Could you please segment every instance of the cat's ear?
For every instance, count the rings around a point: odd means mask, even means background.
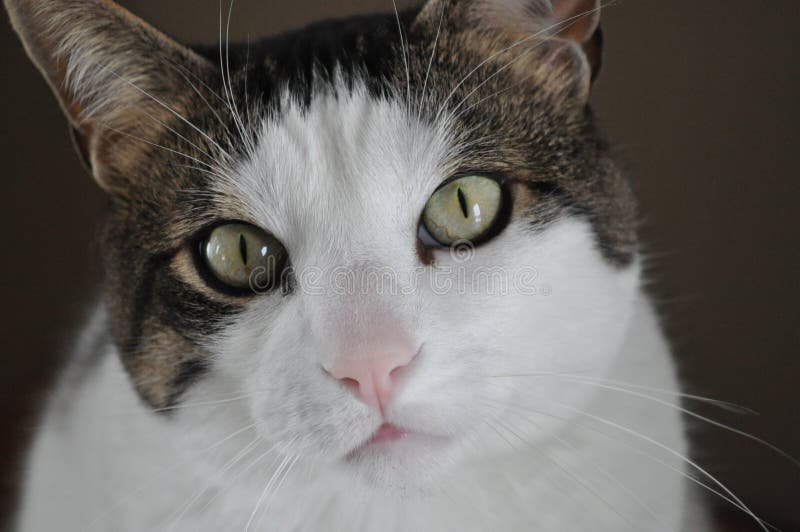
[[[181,106],[179,94],[187,89],[185,83],[181,86],[181,69],[195,73],[213,67],[207,61],[109,0],[3,0],[14,28],[19,35],[28,54],[50,84],[71,124],[80,151],[101,186],[108,189],[117,188],[108,175],[124,171],[125,161],[135,158],[128,142],[121,151],[120,141],[124,138],[155,139],[159,129]]]
[[[553,9],[550,22],[555,25],[553,30],[558,37],[572,41],[581,48],[591,70],[591,81],[596,78],[602,64],[602,50],[603,40],[600,26],[601,6],[601,0],[553,0]]]
[[[601,0],[429,0],[416,22],[432,26],[442,17],[457,31],[472,32],[480,46],[486,48],[485,57],[496,57],[500,61],[513,61],[513,71],[522,72],[539,69],[548,70],[554,86],[559,83],[576,91],[580,99],[587,100],[591,84],[599,72],[602,60],[602,33],[600,27]]]

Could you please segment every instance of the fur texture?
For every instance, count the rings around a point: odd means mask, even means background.
[[[14,26],[59,97],[93,173],[113,201],[105,235],[106,296],[76,351],[98,355],[68,371],[52,401],[30,459],[20,530],[371,530],[389,527],[399,530],[678,530],[690,518],[683,428],[674,400],[678,389],[669,353],[639,282],[633,194],[596,127],[588,103],[590,83],[600,67],[599,7],[593,2],[431,1],[419,10],[321,23],[252,45],[186,49],[106,0],[5,0]],[[290,260],[278,286],[242,296],[219,290],[203,271],[197,245],[210,226],[228,220],[247,222],[269,232],[285,246]],[[467,173],[489,176],[502,184],[506,200],[503,222],[489,240],[447,248],[426,247],[418,238],[420,214],[441,183]],[[411,345],[417,354],[390,404],[378,411],[360,401],[324,369],[344,353],[367,358],[396,344]],[[412,435],[390,445],[363,445],[384,422],[400,426]],[[631,384],[659,391],[658,401],[633,400]]]

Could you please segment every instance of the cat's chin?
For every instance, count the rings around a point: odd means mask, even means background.
[[[415,433],[404,433],[380,438],[373,438],[348,453],[344,459],[344,467],[357,476],[369,487],[399,496],[416,496],[434,491],[442,476],[446,474],[448,465],[451,465],[452,442],[444,437]]]

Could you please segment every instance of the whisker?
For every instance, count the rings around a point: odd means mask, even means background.
[[[235,0],[230,0],[225,33],[225,68],[227,72],[228,87],[235,119],[240,128],[242,136],[242,141],[250,148],[248,137],[245,126],[237,107],[236,99],[233,92],[231,71],[230,70],[230,26],[232,17],[232,13]]]
[[[222,118],[218,112],[210,103],[194,83],[193,84],[182,66],[172,64],[172,66],[202,101],[212,113],[223,128],[227,136],[227,141],[230,142],[231,134],[227,123]],[[213,95],[222,101],[221,97],[203,81],[198,79],[194,78]],[[192,75],[190,71],[188,75]]]
[[[194,166],[190,165],[178,165],[179,167],[202,173],[218,179],[224,180],[229,178],[223,174],[219,172],[212,171]],[[201,191],[197,190],[191,191],[185,190],[185,192],[191,192],[195,196],[201,196],[201,193],[205,195],[211,199],[217,196],[206,191]]]
[[[85,530],[90,530],[110,515],[118,508],[130,499],[150,487],[169,473],[183,465],[194,463],[194,456],[167,468],[153,478],[118,499],[100,515],[96,517],[93,521],[86,526]],[[202,450],[197,454],[203,455],[210,452],[239,435],[255,427],[256,423],[251,423],[230,434],[221,440]]]
[[[606,439],[615,445],[620,445],[633,452],[676,473],[683,478],[697,485],[701,488],[716,496],[741,511],[746,512],[745,508],[725,494],[703,482],[685,471],[681,470],[659,458],[638,448],[595,427],[583,423],[577,422],[572,419],[528,407],[524,407],[517,405],[511,405],[501,404],[501,406],[506,407],[510,406],[525,412],[541,416],[558,420],[594,433]],[[775,528],[765,521],[765,525],[771,528]]]
[[[276,443],[269,448],[263,453],[258,456],[241,470],[234,474],[229,483],[231,485],[240,478],[247,472],[258,464],[260,461],[271,453],[276,451],[279,444]],[[206,502],[200,510],[202,512],[209,508],[218,498],[222,496],[224,490],[219,490]]]
[[[569,382],[587,385],[644,399],[678,411],[693,418],[704,422],[755,442],[769,449],[789,461],[796,467],[800,468],[800,460],[782,449],[759,437],[693,411],[689,409],[650,395],[627,389],[621,386],[616,386],[605,384],[603,379],[591,379],[567,374],[553,373],[538,373],[533,376],[551,376]],[[715,406],[744,408],[725,402],[694,395],[655,389],[660,393],[670,394],[676,397],[684,397],[705,402]],[[522,376],[520,375],[505,375],[510,376]],[[637,385],[628,385],[634,387]],[[647,388],[639,386],[638,388]]]
[[[240,450],[233,458],[224,464],[223,468],[219,471],[214,480],[207,483],[207,485],[200,490],[193,496],[189,500],[182,508],[180,512],[171,523],[170,530],[174,530],[175,528],[191,507],[200,497],[210,489],[214,481],[220,480],[228,471],[232,467],[247,455],[251,451],[255,448],[260,440],[260,436],[256,435],[254,439]]]
[[[235,103],[232,92],[232,84],[230,80],[230,71],[226,67],[224,59],[227,61],[229,68],[229,44],[227,38],[225,41],[225,54],[223,57],[223,7],[222,0],[220,0],[219,7],[219,34],[218,38],[219,44],[219,62],[220,74],[222,78],[223,92],[225,96],[226,104],[235,126],[242,142],[246,142],[244,129],[240,123],[238,114],[235,109]],[[229,26],[234,0],[230,0],[228,15],[228,29]]]
[[[644,434],[602,417],[570,406],[556,401],[550,401],[555,405],[577,414],[582,415],[601,423],[643,440],[667,452],[680,459],[702,474],[718,486],[735,501],[740,505],[742,510],[752,518],[759,526],[763,531],[768,532],[768,528],[758,516],[726,486],[712,474],[688,457],[666,445],[651,438]]]
[[[418,113],[417,120],[420,121],[422,112],[423,105],[426,95],[428,81],[434,59],[436,55],[445,11],[446,4],[443,1],[433,47],[426,71],[423,86],[419,100],[418,107]]]
[[[247,38],[246,51],[244,73],[244,79],[243,83],[244,87],[245,112],[247,119],[247,123],[252,126],[253,123],[250,108],[248,89],[248,74],[249,70],[250,48],[251,45],[250,40],[250,36],[248,33]]]
[[[650,387],[628,382],[610,379],[603,379],[596,377],[577,375],[570,375],[566,373],[562,375],[589,381],[594,381],[626,387],[630,389],[634,389],[686,399],[693,400],[711,405],[737,414],[758,415],[758,412],[750,408],[727,401],[709,397],[656,387]]]
[[[291,461],[287,465],[275,484],[268,497],[266,498],[262,512],[264,514],[268,511],[271,502],[274,495],[278,492],[289,475],[294,466],[299,459],[299,454],[295,454]]]
[[[167,59],[169,63],[173,68],[184,76],[188,76],[192,78],[204,88],[222,104],[226,104],[227,103],[223,97],[213,88],[206,83],[203,79],[199,77],[193,72],[180,63]]]
[[[477,65],[470,71],[458,82],[445,99],[437,112],[435,121],[437,121],[441,113],[457,90],[475,73],[486,64],[495,58],[521,45],[530,40],[535,39],[553,30],[570,23],[586,15],[586,13],[581,13],[550,25],[532,34],[520,39],[508,46],[491,54]]]
[[[545,38],[530,48],[519,54],[511,60],[491,74],[479,83],[465,96],[459,102],[450,112],[451,115],[456,113],[461,106],[474,94],[487,83],[507,69],[514,65],[518,61],[526,57],[534,52],[549,39]]]
[[[600,465],[595,463],[591,463],[592,467],[606,477],[620,489],[664,528],[668,528],[666,524],[660,516],[636,494],[619,479]],[[579,449],[574,445],[570,443],[556,434],[550,434],[550,437],[574,453],[577,453]],[[523,416],[521,412],[516,412],[517,417],[533,426],[541,431],[542,427],[527,417]]]
[[[158,413],[177,411],[201,407],[210,407],[214,406],[225,405],[259,397],[261,393],[271,392],[276,389],[270,388],[260,388],[247,393],[241,393],[237,395],[231,394],[218,396],[222,399],[213,399],[202,401],[184,403],[180,403],[170,406],[162,407],[148,410],[149,412]],[[137,415],[141,412],[137,410],[132,410],[128,412],[113,413],[113,416],[132,415]]]
[[[401,50],[403,54],[405,68],[407,91],[406,104],[411,105],[410,82],[410,77],[409,60],[407,46],[402,28],[397,5],[396,0],[392,0],[400,41]]]
[[[758,413],[753,410],[748,408],[734,403],[710,397],[681,392],[664,388],[652,387],[618,380],[595,377],[578,373],[557,372],[548,371],[544,372],[525,372],[489,375],[490,378],[545,377],[547,376],[561,378],[578,379],[583,381],[598,382],[621,386],[632,389],[645,391],[678,398],[693,400],[704,403],[737,413],[754,415]]]
[[[213,406],[245,400],[251,398],[252,394],[242,394],[238,396],[226,399],[207,401],[203,401],[191,403],[181,403],[176,405],[150,410],[153,412],[158,413],[197,407],[200,406]]]
[[[594,487],[587,480],[583,479],[576,473],[537,446],[533,445],[528,442],[514,431],[498,420],[496,422],[500,424],[522,441],[526,443],[528,448],[530,448],[552,463],[588,492],[599,500],[609,509],[624,521],[635,531],[638,529],[630,517],[625,515],[618,510]]]
[[[139,141],[154,147],[162,149],[169,152],[183,157],[207,167],[212,171],[216,170],[213,166],[192,156],[171,148],[162,145],[145,139],[133,134],[118,129],[103,123],[97,123],[100,127],[135,140]]]
[[[286,455],[276,470],[267,482],[256,502],[256,504],[244,528],[245,532],[249,531],[252,524],[262,502],[276,478],[291,458],[292,455]]]
[[[104,66],[103,69],[108,71],[113,75],[132,87],[172,114],[204,137],[222,153],[230,159],[230,156],[222,147],[219,143],[209,136],[208,133],[202,130],[189,120],[175,110],[173,108],[140,87],[132,81],[118,74],[107,66]]]
[[[770,443],[754,435],[702,415],[688,409],[649,395],[619,387],[612,386],[600,383],[567,378],[566,381],[577,383],[584,384],[641,398],[676,410],[691,417],[751,440],[764,446],[788,460],[797,467],[800,468],[800,461],[785,451]]]
[[[512,66],[518,61],[533,52],[550,39],[549,37],[545,37],[542,41],[523,53],[518,55],[486,78],[469,92],[449,113],[453,114],[476,92],[493,78]],[[585,11],[558,23],[552,26],[548,29],[553,29],[557,28],[560,30],[566,29],[579,22],[581,18],[588,16],[604,8],[606,6],[598,6],[600,7]],[[526,76],[528,79],[530,76]]]
[[[179,138],[184,141],[207,157],[212,164],[215,160],[214,157],[205,150],[189,139],[156,117],[150,114],[145,111],[142,111],[142,114],[160,125],[167,130],[174,134]]]

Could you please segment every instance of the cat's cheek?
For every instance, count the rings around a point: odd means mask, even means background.
[[[482,293],[481,297],[452,294],[449,298],[437,299],[436,314],[449,316],[450,320],[440,329],[449,331],[447,337],[461,342],[460,356],[442,360],[443,368],[469,367],[470,382],[459,383],[475,393],[463,398],[464,404],[484,426],[474,439],[489,442],[489,448],[500,452],[510,445],[496,431],[505,427],[533,442],[570,422],[557,404],[569,404],[581,408],[591,400],[593,389],[559,377],[565,375],[605,377],[614,364],[629,323],[639,285],[639,266],[637,262],[624,266],[611,265],[600,252],[591,226],[581,217],[562,219],[535,231],[519,220],[511,224],[498,241],[477,250],[469,274],[487,267],[510,274],[523,267],[532,270],[524,285],[511,283],[503,295]],[[446,357],[449,351],[443,348],[439,356]],[[536,430],[533,423],[549,427]],[[534,411],[544,412],[538,418]]]
[[[560,371],[600,370],[612,361],[627,330],[639,285],[640,269],[638,262],[623,266],[610,263],[603,255],[592,226],[583,217],[567,217],[534,234],[528,233],[530,245],[518,244],[514,256],[514,263],[533,268],[534,273],[529,284],[517,284],[515,292],[504,299],[506,313],[516,317],[510,325],[518,339],[509,342],[510,346],[528,349],[528,355],[516,358],[514,364],[534,364],[543,370]]]

